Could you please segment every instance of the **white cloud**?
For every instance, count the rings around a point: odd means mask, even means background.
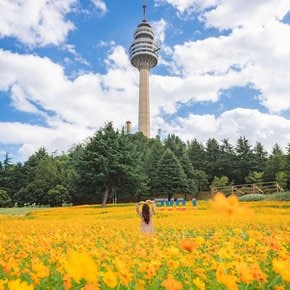
[[[151,75],[150,84],[152,122],[152,136],[161,128],[166,133],[174,133],[186,140],[195,137],[205,142],[209,137],[228,138],[233,142],[241,135],[245,135],[253,144],[258,140],[270,148],[277,142],[283,147],[290,138],[289,120],[271,114],[262,114],[257,111],[238,109],[226,112],[217,118],[212,115],[190,115],[185,118],[178,118],[174,123],[167,123],[160,113],[175,114],[178,108],[178,103],[215,102],[219,99],[221,91],[238,86],[251,86],[261,92],[258,100],[274,114],[290,108],[290,39],[290,26],[279,21],[290,9],[290,2],[285,0],[273,1],[254,0],[245,5],[243,1],[221,0],[159,0],[170,4],[178,10],[180,15],[195,12],[207,27],[214,27],[220,30],[231,28],[229,35],[188,42],[170,47],[166,46],[166,35],[171,24],[162,19],[153,24],[157,38],[163,43],[166,59],[160,59],[160,63],[167,65],[174,72],[174,76]],[[138,96],[138,71],[131,66],[125,49],[112,42],[98,42],[99,47],[109,45],[113,46],[104,62],[107,69],[106,73],[79,73],[73,80],[67,77],[62,66],[53,62],[49,59],[31,55],[23,55],[6,51],[0,49],[0,90],[10,94],[11,106],[20,111],[39,115],[45,123],[44,127],[18,123],[0,123],[1,144],[20,144],[19,153],[22,160],[43,145],[51,151],[62,150],[83,139],[108,120],[112,120],[115,126],[120,128],[127,120],[131,120],[136,128]],[[1,1],[0,8],[4,17],[0,19],[1,37],[13,36],[30,46],[62,43],[74,25],[63,17],[70,12],[77,0],[63,1],[22,1],[19,9],[15,1]],[[107,10],[104,1],[94,1],[95,6],[103,12]],[[74,56],[79,56],[74,45],[67,44],[66,49]],[[20,8],[33,11],[24,22],[25,15],[22,11],[19,19]],[[50,24],[46,18],[57,21]]]
[[[216,7],[203,13],[201,17],[205,22],[207,26],[216,28],[221,29],[231,29],[235,27],[248,27],[250,30],[253,26],[270,25],[274,22],[283,18],[290,8],[289,7],[290,5],[288,0],[280,0],[276,1],[270,0],[257,0],[249,1],[246,3],[243,1],[221,0]]]
[[[261,142],[269,152],[272,150],[274,144],[277,143],[284,149],[285,149],[290,139],[290,120],[284,118],[279,116],[261,113],[257,110],[237,108],[226,112],[217,117],[213,115],[197,115],[191,114],[185,118],[178,118],[172,123],[163,123],[157,119],[156,121],[162,129],[164,134],[175,134],[182,138],[184,141],[196,138],[204,143],[210,138],[215,138],[219,141],[225,138],[228,138],[231,144],[235,145],[237,140],[241,136],[245,136],[250,142],[254,146],[257,142]]]
[[[196,1],[168,0],[166,1],[181,12],[192,8],[201,16],[206,25],[220,29],[229,28],[233,29],[227,36],[211,37],[203,40],[191,41],[173,46],[173,60],[170,65],[172,71],[178,75],[179,86],[183,90],[179,92],[185,99],[191,97],[200,101],[217,100],[221,90],[236,86],[244,86],[249,84],[260,92],[259,100],[270,112],[277,113],[290,109],[290,69],[290,26],[280,21],[290,9],[290,2],[285,0],[276,1],[270,0],[265,1],[259,0],[252,1],[246,4],[242,1],[223,0],[215,2],[216,6],[212,7],[215,1]],[[200,90],[197,89],[203,84],[208,83],[209,87],[218,80],[218,82],[212,91],[204,87]],[[168,83],[163,84],[164,88],[172,85]],[[188,80],[193,80],[188,87]],[[188,89],[185,93],[186,86]],[[191,91],[189,95],[189,87]]]
[[[87,73],[77,76],[73,81],[67,78],[61,66],[48,59],[30,55],[22,55],[0,50],[0,91],[11,92],[12,106],[21,111],[37,114],[44,118],[47,127],[33,126],[27,124],[9,123],[6,130],[2,130],[6,123],[2,123],[0,143],[7,143],[22,144],[19,153],[32,154],[34,149],[43,146],[48,147],[56,151],[81,140],[75,136],[74,130],[82,132],[81,137],[88,136],[89,128],[96,129],[103,125],[105,121],[113,121],[116,127],[121,128],[127,120],[132,120],[134,126],[134,122],[137,118],[138,89],[137,85],[138,77],[137,70],[130,66],[128,58],[123,47],[115,46],[107,57],[108,72],[104,75],[99,74]],[[67,142],[59,142],[63,138],[67,138]],[[9,135],[9,131],[16,133]],[[42,138],[35,136],[44,136]]]
[[[107,8],[105,2],[101,0],[92,0],[92,1],[96,8],[100,9],[103,14],[105,14],[107,12]]]
[[[0,5],[1,16],[0,19],[0,37],[15,37],[21,42],[29,46],[44,46],[50,44],[57,45],[64,42],[67,36],[68,32],[75,28],[71,21],[66,20],[64,16],[71,11],[77,0],[23,0],[19,1],[1,0]]]
[[[0,122],[0,139],[2,144],[19,144],[18,155],[13,157],[23,161],[27,160],[29,156],[41,147],[45,147],[48,152],[53,152],[57,149],[59,153],[67,151],[72,145],[82,141],[95,132],[84,127],[62,123],[58,124],[58,126],[49,128],[16,122]]]
[[[163,44],[165,40],[165,33],[168,26],[168,23],[162,18],[158,21],[152,22],[151,25],[154,32],[155,38],[155,39],[158,43]]]
[[[189,14],[193,12],[194,11],[198,11],[203,10],[206,8],[211,7],[215,5],[219,2],[221,2],[218,0],[156,0],[154,1],[158,4],[161,3],[167,3],[171,5],[178,10],[178,12],[182,14],[186,13]]]

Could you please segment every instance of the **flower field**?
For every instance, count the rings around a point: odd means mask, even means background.
[[[155,234],[150,236],[139,234],[140,219],[135,213],[135,205],[109,206],[103,209],[96,206],[88,206],[48,209],[32,212],[24,216],[16,216],[0,215],[0,289],[147,289],[290,289],[290,261],[289,248],[290,202],[257,202],[241,204],[236,200],[221,197],[212,202],[199,202],[196,210],[189,203],[185,210],[157,208],[157,213],[154,217]]]

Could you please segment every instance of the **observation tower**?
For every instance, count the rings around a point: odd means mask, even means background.
[[[157,65],[158,61],[158,53],[159,49],[154,39],[154,35],[152,29],[150,25],[146,19],[146,0],[144,0],[143,9],[143,18],[142,22],[138,25],[136,30],[134,34],[134,40],[129,49],[130,58],[131,64],[139,70],[140,77],[139,80],[139,99],[138,122],[138,131],[143,133],[145,136],[150,137],[150,110],[149,87],[149,75],[150,69]]]

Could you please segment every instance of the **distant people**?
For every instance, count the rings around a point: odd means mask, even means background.
[[[136,210],[138,214],[141,218],[141,223],[140,227],[141,233],[153,233],[154,231],[154,227],[152,217],[155,213],[155,208],[156,206],[154,201],[148,200],[146,202],[142,201],[136,204]],[[139,208],[143,207],[142,208],[142,209]]]

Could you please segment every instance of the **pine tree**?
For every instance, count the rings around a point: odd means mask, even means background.
[[[183,169],[179,160],[168,147],[162,155],[159,163],[157,172],[158,180],[158,193],[167,195],[169,200],[173,195],[175,193],[184,193],[187,191],[186,184],[187,179]]]

